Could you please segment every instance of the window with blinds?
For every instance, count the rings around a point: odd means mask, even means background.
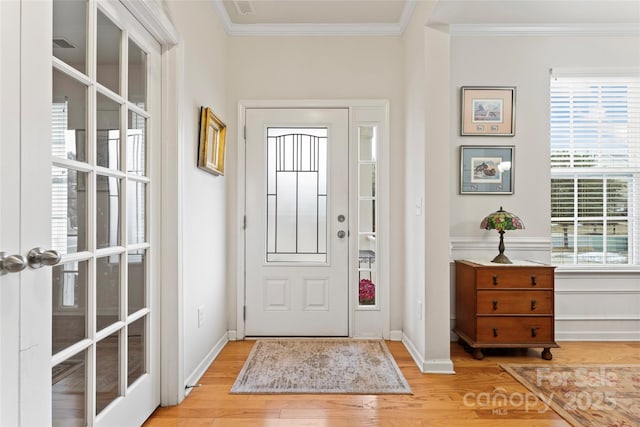
[[[637,74],[629,77],[578,76],[552,76],[550,85],[551,153],[551,206],[552,262],[556,264],[584,265],[589,264],[640,264],[640,78]]]

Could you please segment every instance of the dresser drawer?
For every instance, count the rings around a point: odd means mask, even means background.
[[[530,291],[526,290],[518,291],[486,290],[479,290],[477,293],[477,314],[490,314],[525,315],[532,314],[553,315],[553,291],[549,290],[535,291]]]
[[[477,342],[481,344],[507,344],[511,343],[515,344],[522,343],[533,344],[537,342],[544,343],[553,342],[554,337],[553,328],[553,317],[477,317]]]
[[[552,290],[553,286],[553,268],[520,268],[514,267],[510,268],[493,269],[491,268],[477,270],[476,285],[478,289],[524,288],[535,289],[547,288]]]

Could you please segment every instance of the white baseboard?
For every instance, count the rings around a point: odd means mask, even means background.
[[[237,341],[237,331],[235,330],[229,330],[227,333],[229,342],[230,341]]]
[[[402,336],[402,342],[407,350],[422,373],[445,374],[455,374],[453,363],[450,359],[436,359],[426,360],[417,349],[412,341],[404,334]]]
[[[417,349],[412,341],[403,333],[402,338],[402,342],[414,361],[420,370],[424,363],[424,360]]]
[[[433,359],[431,360],[426,360],[423,365],[422,371],[423,373],[444,374],[455,374],[453,362],[449,359]]]
[[[185,386],[185,397],[190,393],[192,388],[188,386],[196,386],[201,378],[228,342],[229,342],[228,333],[225,333],[218,341],[209,352],[192,373],[186,378],[184,386]]]
[[[640,331],[560,331],[556,330],[555,335],[556,341],[560,342],[563,341],[640,341]]]
[[[390,331],[389,340],[392,341],[402,341],[403,337],[403,332],[400,330],[392,330],[394,331]]]

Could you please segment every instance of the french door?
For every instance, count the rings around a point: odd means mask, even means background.
[[[349,332],[349,184],[349,117],[347,109],[247,109],[246,114],[246,321],[246,336],[276,335],[281,336],[347,336]]]
[[[27,1],[1,2],[2,36],[2,172],[2,220],[1,249],[19,258],[34,249],[42,255],[22,271],[2,271],[2,330],[0,418],[1,425],[140,425],[159,404],[158,276],[155,272],[158,258],[158,221],[152,213],[159,211],[159,182],[160,46],[118,1]],[[4,48],[10,39],[14,43],[6,53]],[[9,77],[19,85],[14,90]]]

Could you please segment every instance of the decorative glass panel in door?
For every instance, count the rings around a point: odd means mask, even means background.
[[[326,263],[327,257],[327,128],[267,128],[267,252],[266,256],[267,262],[315,262]]]

